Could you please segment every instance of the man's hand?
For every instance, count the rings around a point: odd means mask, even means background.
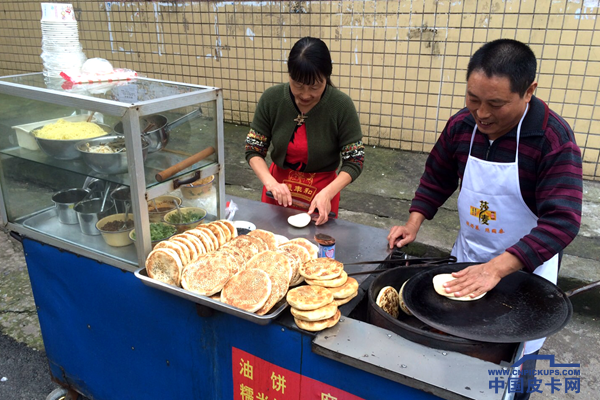
[[[395,246],[399,248],[412,242],[415,240],[418,232],[422,223],[426,219],[423,215],[417,212],[412,212],[410,215],[408,220],[404,226],[394,226],[391,228],[387,238],[390,250]]]
[[[453,293],[457,297],[469,295],[472,299],[494,288],[502,278],[523,268],[523,266],[519,259],[507,252],[504,253],[483,264],[473,265],[451,275],[457,279],[444,284],[447,293]]]

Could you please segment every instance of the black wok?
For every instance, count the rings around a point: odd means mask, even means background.
[[[378,275],[369,286],[368,292],[367,321],[372,324],[391,331],[415,343],[438,349],[459,352],[474,357],[496,363],[503,361],[510,361],[516,349],[517,343],[489,343],[485,341],[475,341],[456,336],[450,335],[432,327],[412,316],[407,315],[402,312],[396,319],[376,305],[376,299],[379,292],[384,286],[391,286],[399,291],[403,283],[419,273],[431,269],[432,265],[415,265],[413,266],[402,266],[386,270]]]
[[[466,263],[459,263],[432,267],[417,274],[408,281],[404,289],[403,297],[406,305],[416,318],[433,327],[449,334],[473,340],[501,343],[521,342],[545,337],[557,332],[568,323],[572,315],[572,305],[566,294],[554,284],[534,274],[518,271],[505,277],[481,299],[467,302],[451,300],[437,294],[433,287],[432,280],[435,275],[459,271],[472,264]]]
[[[147,152],[151,153],[162,150],[168,143],[170,130],[178,126],[192,118],[201,114],[201,110],[197,109],[169,123],[167,117],[159,114],[140,117],[140,124],[142,131],[142,136],[151,142]],[[124,131],[122,122],[120,122],[114,126],[113,130],[117,133],[122,135]]]

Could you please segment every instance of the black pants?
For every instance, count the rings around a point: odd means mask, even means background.
[[[524,362],[522,367],[522,371],[526,373],[520,376],[523,378],[523,393],[515,392],[514,400],[529,400],[531,393],[528,392],[529,388],[529,380],[532,380],[536,378],[533,372],[534,372],[536,366],[537,360],[535,359],[531,359]],[[530,355],[535,355],[539,354],[539,350],[537,351]]]

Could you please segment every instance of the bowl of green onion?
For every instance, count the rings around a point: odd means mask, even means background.
[[[162,222],[154,222],[150,224],[150,232],[152,247],[161,241],[166,240],[177,233],[177,229],[174,225]],[[136,238],[135,228],[129,234],[130,239],[135,242]]]
[[[200,224],[202,220],[206,217],[207,213],[205,209],[198,207],[181,207],[172,211],[171,211],[164,215],[164,221],[169,224],[173,225],[177,228],[177,233],[181,233],[194,228]]]

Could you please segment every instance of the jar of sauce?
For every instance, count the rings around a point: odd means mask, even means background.
[[[328,258],[335,259],[335,239],[329,235],[323,234],[317,234],[313,237],[318,244],[318,257],[323,258],[327,257]]]

